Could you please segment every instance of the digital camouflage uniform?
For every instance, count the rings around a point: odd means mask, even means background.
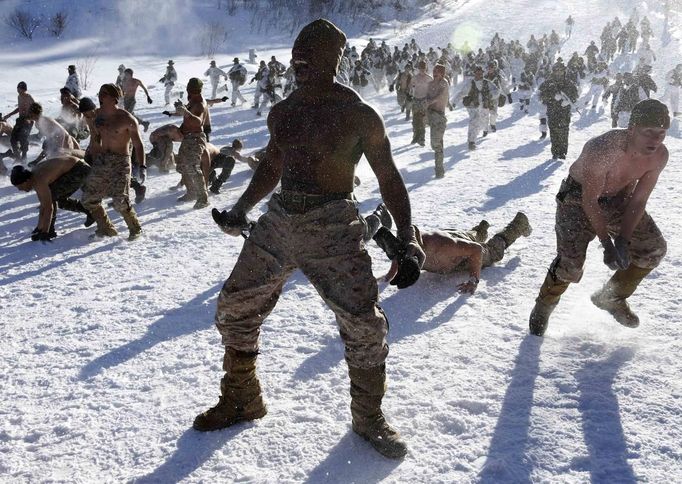
[[[246,242],[230,276],[224,285],[218,300],[216,323],[225,347],[252,354],[258,350],[261,324],[275,306],[284,284],[296,267],[304,273],[330,308],[334,311],[345,346],[345,356],[349,366],[357,368],[373,368],[383,364],[388,352],[386,337],[388,326],[386,317],[378,305],[378,287],[371,266],[371,261],[362,241],[365,227],[352,200],[335,200],[301,214],[285,210],[280,194],[275,194],[268,204],[269,210],[261,216]]]
[[[425,144],[425,122],[427,111],[426,109],[427,103],[426,97],[422,99],[414,99],[412,103],[412,116],[413,138],[413,142],[421,144]]]
[[[131,161],[129,155],[107,152],[98,155],[94,158],[91,171],[85,183],[82,200],[84,206],[91,211],[101,205],[102,199],[109,196],[112,198],[114,209],[121,213],[130,209],[129,192],[131,173]]]
[[[183,177],[187,184],[187,189],[188,195],[192,198],[196,198],[198,202],[207,202],[208,196],[201,167],[201,159],[202,155],[206,149],[206,137],[204,133],[191,133],[184,136],[180,146],[178,154],[176,158],[176,169]]]
[[[78,160],[70,170],[62,175],[49,185],[50,190],[53,203],[53,214],[49,230],[53,231],[57,213],[57,207],[64,210],[88,214],[89,213],[81,202],[70,198],[75,192],[83,186],[91,170],[90,166],[82,160]]]
[[[569,176],[563,181],[559,192],[556,197],[557,205],[555,230],[557,238],[557,255],[550,267],[550,271],[559,280],[570,283],[579,282],[582,276],[588,244],[597,236],[582,207],[582,187]],[[644,212],[631,237],[629,251],[632,265],[643,268],[652,269],[658,266],[666,253],[666,242],[662,234],[649,214]],[[607,224],[609,233],[613,238],[619,234],[623,216],[625,201],[630,194],[622,192],[612,197],[600,197],[599,206]]]
[[[442,177],[444,174],[444,152],[443,139],[447,123],[447,119],[444,113],[431,109],[427,111],[430,129],[430,144],[435,153],[435,171],[437,177]]]

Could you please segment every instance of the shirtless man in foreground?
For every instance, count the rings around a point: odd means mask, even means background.
[[[626,301],[646,275],[658,265],[666,253],[666,243],[659,229],[645,210],[647,201],[668,159],[668,151],[663,142],[670,124],[667,107],[657,100],[650,99],[638,102],[633,109],[627,129],[612,130],[587,142],[579,158],[570,168],[568,177],[564,180],[556,197],[557,203],[556,221],[557,255],[552,263],[530,316],[529,326],[532,334],[542,336],[547,328],[549,317],[570,283],[580,281],[588,245],[595,237],[599,238],[604,250],[604,263],[616,272],[606,284],[590,298],[597,307],[609,312],[621,325],[633,328],[639,326],[639,320]]]
[[[258,166],[247,189],[229,212],[213,212],[214,219],[227,234],[238,236],[248,227],[247,213],[281,181],[281,190],[271,197],[267,210],[252,227],[231,275],[222,288],[217,304],[216,323],[225,348],[220,402],[195,418],[194,428],[201,431],[217,430],[240,422],[264,417],[267,413],[256,372],[261,323],[274,307],[284,284],[295,269],[300,268],[335,314],[344,343],[351,384],[352,429],[388,458],[402,458],[408,450],[399,433],[386,422],[381,407],[386,382],[385,361],[388,353],[386,316],[378,305],[378,287],[362,239],[364,230],[352,197],[355,167],[364,153],[377,178],[382,196],[395,219],[403,257],[396,283],[401,288],[416,282],[424,256],[415,239],[407,190],[392,157],[390,144],[381,116],[351,89],[334,81],[346,39],[345,35],[329,21],[319,19],[304,27],[293,44],[292,55],[298,88],[289,97],[273,106],[267,121],[270,137],[266,156]]]
[[[141,228],[135,212],[130,203],[128,194],[130,185],[131,171],[130,148],[131,142],[135,151],[139,168],[139,174],[142,184],[146,175],[145,155],[136,120],[130,113],[116,106],[122,94],[120,89],[114,84],[103,84],[98,95],[100,108],[95,110],[91,142],[88,149],[88,154],[92,159],[92,170],[85,183],[82,200],[83,204],[90,212],[97,223],[96,236],[116,236],[117,232],[106,213],[101,203],[103,197],[112,196],[113,206],[122,216],[129,230],[129,239],[133,239],[140,235]]]
[[[55,224],[58,207],[65,210],[83,213],[87,215],[85,226],[90,226],[94,221],[80,201],[68,198],[82,186],[90,171],[90,167],[81,159],[73,156],[61,156],[40,165],[31,171],[20,165],[15,166],[12,170],[10,181],[18,189],[25,192],[35,191],[40,204],[38,224],[31,234],[31,240],[36,241],[43,241],[50,240],[56,237]]]

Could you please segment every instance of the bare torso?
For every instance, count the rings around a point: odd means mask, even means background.
[[[366,111],[371,110],[354,91],[339,84],[334,84],[330,91],[311,100],[301,91],[295,91],[286,99],[275,105],[270,115],[269,122],[274,143],[280,153],[283,164],[282,188],[310,193],[329,193],[352,192],[354,185],[354,170],[363,152],[360,134],[369,127],[365,124]]]
[[[630,185],[633,185],[647,173],[656,170],[660,171],[661,163],[667,161],[667,150],[663,144],[659,148],[659,152],[651,156],[639,156],[627,153],[627,130],[612,130],[589,141],[580,157],[570,166],[569,173],[572,178],[582,185],[591,183],[595,180],[605,180],[598,196],[614,196]]]
[[[429,83],[427,97],[429,101],[429,108],[443,113],[448,103],[449,83],[444,79],[439,80],[434,80]]]
[[[95,115],[94,128],[98,135],[99,143],[98,147],[91,147],[97,152],[109,152],[128,155],[130,152],[131,134],[133,131],[137,133],[138,127],[137,122],[133,116],[123,109],[115,108],[106,113],[102,108],[95,110]]]
[[[422,72],[418,72],[417,74],[412,77],[412,83],[413,95],[415,99],[423,99],[427,97],[429,89],[429,85],[433,79],[430,75]]]
[[[30,106],[35,102],[31,95],[26,92],[18,95],[18,112],[19,116],[24,117],[28,116]]]
[[[39,194],[41,187],[46,188],[60,177],[72,169],[79,159],[73,156],[62,156],[60,157],[53,158],[47,162],[39,164],[33,171],[34,188]]]
[[[203,133],[203,127],[207,120],[208,114],[208,110],[207,105],[203,98],[199,97],[200,98],[191,100],[186,106],[187,109],[193,116],[186,114],[184,115],[182,124],[179,129],[183,135]]]
[[[124,77],[121,84],[121,87],[125,98],[129,99],[131,98],[135,98],[137,89],[140,84],[139,80],[135,78],[130,78]]]

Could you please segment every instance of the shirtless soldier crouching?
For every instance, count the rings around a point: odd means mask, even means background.
[[[268,204],[268,210],[251,229],[237,262],[218,299],[216,321],[225,349],[220,401],[217,405],[196,417],[193,428],[204,432],[224,428],[239,422],[261,418],[267,414],[256,373],[256,361],[261,323],[274,307],[285,282],[296,268],[300,268],[335,314],[344,344],[350,378],[352,428],[384,456],[401,459],[408,450],[399,433],[387,423],[381,409],[386,380],[385,361],[388,353],[386,316],[378,305],[378,287],[372,272],[371,261],[362,241],[364,227],[352,198],[355,166],[364,153],[378,179],[381,194],[395,221],[411,276],[402,280],[404,287],[416,281],[424,256],[414,237],[409,198],[403,181],[393,161],[389,142],[381,116],[352,90],[334,81],[346,39],[345,35],[330,21],[319,19],[304,27],[294,43],[292,54],[298,88],[289,97],[273,106],[267,121],[270,137],[266,156],[258,166],[248,187],[232,209],[221,213],[214,209],[213,217],[227,234],[238,236],[248,223],[246,214],[263,197],[272,191],[281,179],[281,191],[273,195]]]
[[[83,213],[87,215],[84,225],[88,227],[95,222],[80,201],[68,198],[83,185],[90,171],[90,167],[81,159],[73,156],[65,155],[50,159],[49,162],[40,164],[32,172],[20,165],[13,166],[10,178],[11,183],[20,190],[27,192],[35,189],[40,205],[38,224],[30,236],[33,241],[50,240],[56,237],[55,224],[57,213],[57,207],[65,210]]]
[[[532,334],[542,336],[547,329],[549,317],[570,283],[581,281],[588,244],[597,236],[604,249],[604,263],[616,272],[606,284],[590,298],[597,307],[609,312],[621,325],[633,328],[639,326],[639,318],[630,308],[626,299],[633,294],[639,284],[662,260],[666,252],[666,243],[659,229],[645,210],[647,201],[668,159],[668,151],[663,142],[671,122],[666,106],[657,100],[650,99],[638,102],[633,109],[627,129],[612,130],[588,141],[578,159],[570,167],[568,177],[564,180],[556,197],[557,203],[556,221],[557,255],[550,267],[530,316],[529,326]]]
[[[143,181],[146,175],[145,155],[136,120],[129,112],[116,106],[122,95],[120,88],[114,84],[103,84],[98,93],[100,108],[95,110],[91,128],[92,137],[88,150],[88,159],[92,158],[91,170],[83,189],[82,203],[91,214],[97,224],[96,236],[116,236],[117,232],[101,204],[103,197],[112,196],[113,206],[122,216],[129,230],[129,239],[133,239],[140,235],[141,227],[135,212],[130,203],[129,196],[131,173],[130,146],[132,142],[139,166],[139,176]]]

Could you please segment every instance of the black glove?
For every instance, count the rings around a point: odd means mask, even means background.
[[[510,93],[508,94],[507,95],[507,99],[509,104],[512,104],[513,102],[511,93]]]
[[[170,117],[171,115],[172,117],[172,113],[169,111],[166,110],[161,113]]]
[[[619,268],[624,270],[628,268],[630,264],[630,259],[629,248],[630,242],[620,235],[618,235],[614,241],[614,245],[617,256],[618,264]]]
[[[610,237],[604,240],[600,240],[604,249],[604,262],[611,270],[625,269],[630,265],[629,256],[629,250],[628,248],[629,242],[619,235],[616,239],[616,246],[613,242]]]
[[[389,86],[389,91],[392,92],[394,91],[394,85],[392,84],[390,85]]]
[[[137,177],[138,181],[141,185],[145,183],[147,172],[147,167],[145,166],[140,166],[138,169]]]
[[[152,104],[153,102],[151,98],[152,97],[147,96],[147,100],[148,104]]]
[[[225,96],[221,98],[222,102],[226,102],[229,99],[228,96]]]
[[[237,215],[231,211],[229,212],[225,210],[221,212],[215,208],[212,209],[212,218],[224,233],[233,236],[243,235],[246,238],[254,224],[248,220],[245,215]]]
[[[398,270],[396,276],[391,280],[391,285],[395,285],[400,289],[406,288],[415,283],[418,279],[421,271],[421,267],[417,258],[413,256],[406,256],[405,251],[406,245],[386,228],[382,226],[377,232],[373,238],[379,247],[385,252],[389,259],[398,261]]]

